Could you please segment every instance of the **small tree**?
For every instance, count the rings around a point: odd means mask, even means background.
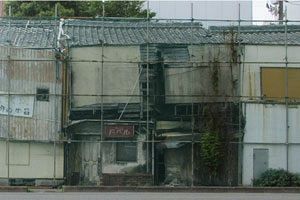
[[[59,5],[58,6],[58,17],[93,17],[102,16],[102,11],[103,1],[11,1],[5,4],[5,11],[7,16],[10,5],[12,9],[12,16],[17,17],[53,17],[55,14],[55,4]],[[147,10],[143,7],[144,1],[106,1],[104,4],[106,17],[147,17]],[[150,12],[148,17],[154,17],[156,13]]]

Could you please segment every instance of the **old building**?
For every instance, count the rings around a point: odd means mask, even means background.
[[[29,29],[18,27],[9,27],[2,23],[0,28],[1,36],[1,44],[0,49],[1,53],[0,76],[0,146],[1,150],[0,173],[1,182],[6,183],[13,184],[56,184],[63,181],[63,173],[64,153],[63,144],[60,140],[62,137],[61,127],[62,85],[62,66],[60,61],[56,59],[56,53],[53,47],[53,42],[55,45],[55,37],[52,31],[39,28],[33,28]],[[48,41],[44,41],[44,36],[48,36]],[[37,37],[31,38],[32,34]]]
[[[8,148],[6,143],[23,142],[18,147],[22,153],[29,152],[31,161],[29,166],[38,171],[34,161],[45,160],[49,169],[47,176],[41,173],[34,176],[28,172],[25,177],[14,175],[17,179],[65,178],[66,184],[99,185],[234,185],[242,184],[248,185],[267,168],[283,168],[296,173],[299,168],[295,158],[299,149],[297,120],[299,79],[297,70],[299,38],[299,26],[263,26],[217,27],[203,28],[200,22],[170,22],[115,20],[68,20],[57,21],[10,21],[10,27],[1,25],[1,51],[3,51],[1,81],[1,104],[8,108],[1,111],[1,126],[2,148]],[[217,135],[218,141],[216,163],[209,163],[204,155],[203,138],[205,134]],[[3,170],[3,178],[13,179],[14,157],[9,156],[9,169]],[[19,114],[9,109],[29,109],[29,115]],[[42,157],[34,156],[36,152],[49,148],[48,154],[42,153]],[[26,170],[25,164],[19,164],[18,171]],[[15,154],[14,146],[10,145],[11,152],[4,155]]]

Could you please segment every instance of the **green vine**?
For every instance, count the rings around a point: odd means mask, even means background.
[[[215,176],[217,175],[217,170],[220,164],[221,156],[221,143],[218,134],[216,133],[210,132],[212,133],[206,133],[202,135],[201,140],[201,154],[203,161],[204,165],[208,168],[210,175]]]
[[[218,94],[219,90],[218,92],[219,82],[219,69],[218,62],[215,60],[214,59],[213,66],[211,77],[213,90],[215,94]]]

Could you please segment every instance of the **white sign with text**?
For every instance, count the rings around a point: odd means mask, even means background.
[[[3,93],[1,94],[0,95],[0,114],[3,115],[7,115],[23,117],[31,117],[33,116],[34,100],[35,98],[31,96],[26,96],[12,95],[8,98],[8,95],[4,95]],[[10,99],[9,103],[8,100],[9,99]]]

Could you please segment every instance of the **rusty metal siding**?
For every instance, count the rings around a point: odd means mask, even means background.
[[[34,50],[18,48],[0,47],[1,62],[0,69],[0,93],[5,94],[9,93],[13,96],[23,97],[28,96],[34,97],[33,118],[2,115],[0,115],[0,137],[4,139],[8,137],[19,140],[32,140],[45,141],[58,139],[61,125],[61,92],[62,90],[61,63],[56,64],[54,52],[49,50]],[[37,88],[49,88],[49,101],[37,101],[35,97]],[[8,61],[8,55],[10,55],[10,61]],[[8,130],[8,121],[10,125]]]

